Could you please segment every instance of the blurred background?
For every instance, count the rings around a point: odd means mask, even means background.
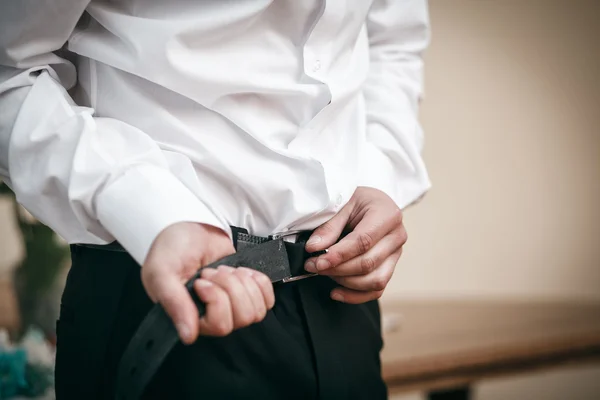
[[[430,0],[433,41],[426,55],[425,95],[421,115],[426,137],[425,157],[433,183],[433,190],[417,205],[405,211],[409,240],[399,267],[383,299],[384,304],[405,300],[442,299],[545,301],[600,302],[600,0]],[[67,266],[58,240],[49,245],[32,245],[26,238],[45,236],[26,224],[24,239],[9,195],[0,195],[0,326],[16,328],[31,318],[45,331],[51,331]],[[474,389],[475,400],[516,399],[600,399],[600,367],[596,366],[568,367],[481,382]],[[55,257],[61,267],[49,274],[27,316],[19,316],[17,302],[19,287],[15,288],[15,268],[22,263],[26,247],[43,255],[43,264]],[[421,399],[423,394],[400,394],[393,399]]]
[[[424,155],[433,184],[432,190],[419,204],[406,211],[406,222],[409,238],[403,256],[383,301],[439,298],[483,300],[600,302],[600,0],[431,0],[432,43],[426,55],[425,94],[421,114],[426,140]],[[475,388],[476,400],[514,399],[600,399],[600,367],[562,368],[563,369],[486,382]]]

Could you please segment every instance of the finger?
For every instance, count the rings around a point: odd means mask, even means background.
[[[266,308],[269,310],[274,306],[275,302],[275,298],[273,285],[269,278],[263,273],[258,271],[254,271],[252,276],[258,285],[262,293]]]
[[[254,323],[262,321],[266,315],[267,309],[262,291],[253,277],[254,271],[248,268],[237,268],[235,272],[238,276],[249,295],[250,300],[254,307]]]
[[[335,267],[330,268],[320,272],[320,274],[330,276],[350,276],[365,275],[371,273],[377,268],[389,257],[399,249],[402,245],[394,231],[384,237],[378,242],[367,252],[342,263]],[[308,272],[318,272],[315,269]]]
[[[317,228],[312,234],[306,244],[306,250],[311,253],[327,249],[327,248],[337,242],[348,222],[353,208],[353,203],[348,203],[335,215],[329,220]]]
[[[385,259],[381,266],[370,273],[366,275],[336,277],[332,277],[337,283],[346,288],[355,290],[368,292],[373,291],[380,291],[385,289],[393,274],[397,263],[400,257],[401,249],[386,259]]]
[[[345,288],[337,288],[331,291],[331,298],[336,301],[351,304],[360,304],[368,302],[374,300],[378,299],[383,295],[383,290],[379,291],[373,291],[369,292],[357,291]]]
[[[206,305],[206,313],[199,321],[199,333],[203,335],[218,336],[224,336],[229,334],[233,329],[233,319],[230,301],[227,292],[206,278],[202,278],[194,282],[194,288],[199,297]],[[217,271],[211,269],[208,276]]]
[[[234,273],[235,269],[227,266],[218,266],[217,273],[212,280],[226,291],[230,301],[233,317],[234,329],[236,329],[247,326],[254,322],[254,307],[249,294],[239,277]]]
[[[386,235],[395,229],[401,230],[401,236],[399,239],[403,244],[406,240],[406,231],[401,223],[402,219],[401,211],[397,209],[397,215],[391,217],[388,212],[372,209],[367,212],[351,233],[329,248],[327,253],[318,257],[315,264],[316,269],[320,272],[339,265],[358,256],[367,252]]]
[[[185,287],[176,275],[163,274],[149,284],[153,286],[152,291],[155,295],[158,302],[173,321],[182,342],[186,344],[191,344],[196,340],[198,333],[199,326],[198,319],[198,311]]]

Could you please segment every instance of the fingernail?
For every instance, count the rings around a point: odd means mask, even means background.
[[[229,266],[223,265],[221,265],[217,267],[217,270],[229,272],[231,273],[235,271],[235,268]]]
[[[323,239],[319,236],[312,236],[307,242],[306,244],[309,246],[315,245],[321,242],[322,240]]]
[[[191,331],[188,326],[184,323],[180,323],[176,325],[176,327],[180,337],[183,341],[188,342],[191,338]]]
[[[344,301],[344,297],[341,293],[337,292],[333,292],[331,295],[331,298],[336,301],[341,302],[343,302]]]
[[[317,269],[315,264],[314,261],[307,261],[305,265],[305,270],[309,272],[313,273],[317,272]]]
[[[324,259],[318,259],[316,265],[317,270],[321,271],[327,269],[331,266],[331,264],[328,260]]]
[[[205,288],[213,286],[213,283],[209,281],[201,279],[196,281],[196,285],[200,287],[205,287]]]

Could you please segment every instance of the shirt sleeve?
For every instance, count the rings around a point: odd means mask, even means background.
[[[20,0],[5,2],[0,13],[0,176],[14,191],[18,200],[36,217],[70,242],[104,243],[117,239],[141,265],[154,239],[166,227],[177,222],[192,221],[227,228],[192,191],[170,171],[166,155],[152,139],[139,129],[114,119],[96,117],[92,108],[77,106],[66,91],[75,85],[77,79],[75,65],[56,54],[73,32],[89,1],[75,0]]]
[[[418,108],[422,93],[422,75],[423,63],[421,55],[429,43],[429,25],[427,0],[375,0],[367,18],[367,29],[370,47],[370,67],[368,76],[363,88],[363,92],[366,104],[366,143],[362,150],[360,165],[359,185],[373,187],[385,192],[397,203],[400,208],[404,208],[421,198],[430,187],[430,181],[421,154],[423,143],[423,135],[418,119]]]

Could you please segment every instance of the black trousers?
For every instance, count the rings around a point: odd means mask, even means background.
[[[382,379],[379,354],[382,347],[379,307],[377,301],[361,305],[349,305],[332,301],[328,296],[335,283],[327,277],[315,277],[291,283],[275,285],[276,303],[263,322],[238,330],[223,338],[201,337],[191,346],[177,345],[146,390],[143,399],[199,399],[385,399],[388,391]],[[56,400],[113,399],[115,373],[120,357],[133,333],[152,305],[141,284],[139,267],[127,253],[72,246],[72,265],[62,299],[60,318],[57,324]]]

